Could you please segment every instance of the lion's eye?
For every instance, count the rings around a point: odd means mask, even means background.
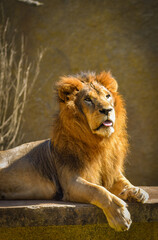
[[[110,98],[111,97],[109,93],[108,95],[107,93],[106,98]]]
[[[92,103],[92,100],[88,97],[87,97],[83,100],[88,103]]]

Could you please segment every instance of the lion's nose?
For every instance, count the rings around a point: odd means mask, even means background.
[[[108,116],[109,112],[112,111],[112,108],[107,108],[109,109],[102,108],[104,109],[99,110],[99,112]]]

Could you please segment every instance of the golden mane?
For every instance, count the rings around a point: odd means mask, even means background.
[[[107,188],[109,189],[112,185],[118,172],[123,170],[123,163],[127,152],[128,146],[126,127],[126,111],[124,106],[124,102],[121,96],[117,91],[117,82],[112,77],[110,73],[103,72],[97,76],[93,73],[82,74],[74,76],[62,77],[60,81],[57,85],[57,91],[59,99],[60,110],[53,124],[52,141],[54,147],[61,157],[56,157],[61,166],[65,164],[75,171],[85,174],[87,164],[93,163],[96,168],[95,161],[98,161],[98,156],[105,155],[106,162],[99,164],[105,165],[104,174]],[[91,132],[87,123],[84,118],[84,116],[77,106],[77,101],[75,96],[83,89],[83,85],[90,85],[94,83],[95,81],[107,88],[112,94],[114,98],[116,120],[115,127],[115,131],[109,138],[105,137],[103,138],[94,134]]]

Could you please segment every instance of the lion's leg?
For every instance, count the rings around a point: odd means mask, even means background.
[[[110,191],[111,192],[117,196],[124,200],[132,201],[133,200],[144,203],[148,200],[149,196],[147,192],[146,192],[142,189],[131,184],[125,177],[122,173],[120,173],[117,180],[114,184]]]
[[[127,209],[126,207],[126,203],[111,193],[103,187],[89,182],[80,177],[76,177],[69,179],[67,182],[66,178],[62,185],[64,194],[64,196],[63,200],[70,201],[89,203],[93,204],[101,208],[104,212],[106,216],[110,226],[116,230],[117,231],[123,231],[128,230],[130,226],[132,221],[131,222],[130,214]]]

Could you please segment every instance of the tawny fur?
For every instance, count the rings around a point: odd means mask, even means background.
[[[123,171],[123,164],[128,148],[128,139],[126,129],[126,112],[124,106],[124,102],[121,96],[110,86],[109,79],[113,79],[110,74],[104,72],[100,75],[96,76],[90,74],[80,80],[75,77],[64,77],[58,84],[58,90],[63,91],[72,92],[69,96],[69,101],[65,100],[60,102],[60,112],[58,118],[54,120],[52,136],[52,142],[57,150],[58,152],[69,155],[75,155],[76,159],[66,157],[65,163],[70,169],[74,169],[82,176],[87,180],[99,184],[103,185],[110,190],[120,171]],[[84,87],[82,83],[90,84],[96,81],[110,90],[114,98],[116,119],[115,128],[115,132],[109,137],[102,137],[92,133],[92,132],[88,125],[85,115],[81,113],[75,103],[78,93]],[[99,99],[99,96],[94,89],[95,97]],[[94,174],[91,174],[89,168],[94,169]],[[63,163],[63,159],[59,159]],[[67,95],[62,97],[68,97]],[[72,91],[71,87],[74,88]]]
[[[31,148],[28,151],[26,144],[15,149],[0,153],[1,163],[2,168],[0,171],[0,194],[1,198],[10,199],[53,199],[58,192],[59,196],[63,195],[63,200],[68,201],[84,202],[94,204],[103,210],[111,227],[118,231],[128,230],[131,224],[130,214],[127,209],[126,203],[122,200],[129,200],[134,199],[139,202],[145,202],[148,198],[148,194],[141,189],[132,185],[123,175],[124,162],[128,149],[128,138],[126,128],[126,124],[127,118],[123,99],[117,91],[118,87],[116,80],[112,77],[110,73],[103,72],[97,75],[94,73],[84,73],[73,76],[66,76],[61,78],[57,85],[57,93],[59,104],[59,112],[56,116],[53,123],[51,143],[47,141],[37,144],[37,147],[30,143]]]

